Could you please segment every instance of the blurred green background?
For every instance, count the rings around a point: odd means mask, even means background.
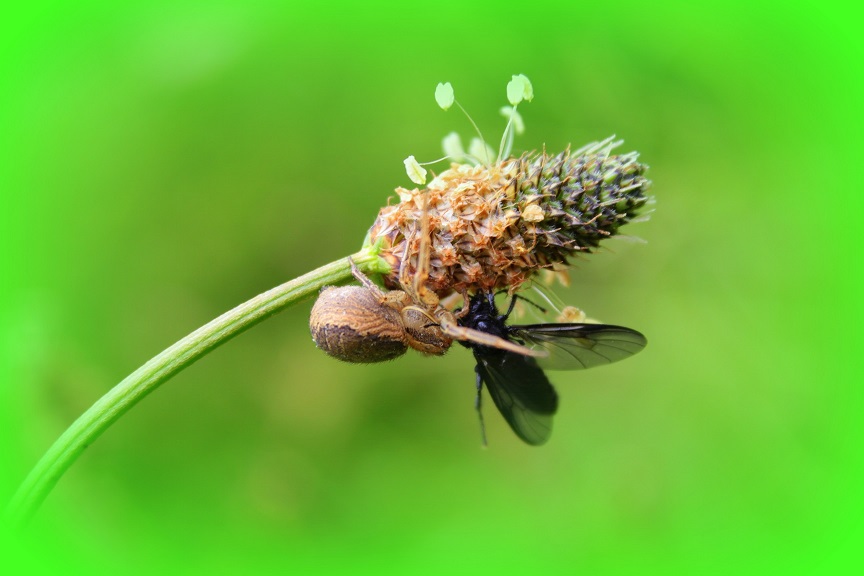
[[[486,410],[490,448],[481,449],[475,413],[471,354],[456,346],[444,360],[411,355],[380,366],[347,366],[325,357],[309,340],[307,301],[233,340],[159,389],[102,435],[62,479],[26,533],[11,542],[4,560],[33,572],[148,573],[586,573],[590,574],[849,573],[861,564],[862,502],[860,355],[860,241],[862,54],[859,10],[829,3],[603,3],[595,2],[374,4],[310,7],[270,2],[94,3],[85,0],[0,8],[0,172],[2,255],[0,501],[5,502],[42,453],[79,414],[140,364],[190,331],[251,296],[358,249],[380,206],[406,178],[402,158],[438,158],[441,136],[452,130],[471,135],[465,117],[436,108],[435,83],[447,80],[487,135],[501,134],[505,84],[512,74],[525,73],[534,83],[536,99],[521,109],[529,128],[516,147],[557,150],[617,134],[649,164],[658,205],[650,222],[630,227],[647,245],[617,241],[579,264],[559,296],[602,320],[637,328],[650,338],[646,352],[621,364],[583,373],[551,373],[562,400],[551,443],[539,449],[522,445],[493,410]]]

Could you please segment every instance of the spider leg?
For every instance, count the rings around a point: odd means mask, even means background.
[[[439,304],[443,307],[449,310],[453,309],[456,303],[463,295],[453,292],[447,296],[440,299]]]
[[[548,352],[544,350],[535,350],[515,343],[491,334],[466,327],[459,327],[451,313],[437,315],[439,324],[443,333],[447,336],[454,340],[468,341],[485,346],[496,348],[524,356],[537,357],[541,358],[548,356]]]
[[[463,300],[463,304],[461,310],[455,313],[455,318],[460,319],[470,312],[470,299],[468,295],[467,290],[462,291],[461,296]]]
[[[431,308],[437,307],[439,303],[437,295],[433,292],[427,289],[426,284],[429,277],[430,262],[431,256],[430,246],[431,242],[429,205],[430,206],[429,194],[428,192],[423,195],[423,202],[421,220],[421,229],[419,243],[417,268],[414,276],[412,285],[413,293],[417,300],[425,304]]]
[[[413,287],[416,294],[420,295],[420,291],[425,289],[425,282],[428,278],[429,264],[429,223],[428,206],[429,204],[428,193],[423,195],[423,201],[421,221],[421,229],[420,244],[418,254],[418,262]]]
[[[353,276],[364,285],[363,286],[373,292],[379,299],[383,298],[384,294],[382,290],[364,274],[359,269],[351,258],[348,258]]]
[[[405,246],[400,263],[399,276],[399,283],[403,290],[407,291],[409,289],[410,269],[409,258],[410,250],[415,234],[412,232],[411,236],[405,238]]]

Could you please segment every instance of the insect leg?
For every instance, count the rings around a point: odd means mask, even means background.
[[[506,321],[514,309],[517,298],[515,294],[511,298],[511,300],[507,310],[503,315],[499,316],[500,319]],[[489,298],[494,310],[494,296],[490,292]]]
[[[546,310],[529,299],[519,294],[513,294],[510,298],[510,302],[506,312],[498,316],[498,319],[502,321],[506,321],[514,310],[517,299],[522,300],[535,307],[543,313],[546,313]],[[488,292],[487,291],[486,296],[492,310],[498,309],[495,304],[495,296],[506,292],[506,290],[502,290],[496,293]]]
[[[475,365],[476,383],[476,388],[477,392],[475,402],[475,408],[477,412],[480,426],[482,446],[487,447],[487,441],[483,416],[481,406],[483,383],[481,375],[479,371],[479,366]]]
[[[545,314],[547,310],[526,297],[519,294],[513,294],[507,310],[503,315],[499,316],[499,319],[505,321],[508,319],[514,308],[517,300],[521,300],[531,305],[542,313]],[[491,303],[494,305],[494,299],[490,294],[489,298]],[[505,291],[501,291],[500,293]]]
[[[539,305],[532,300],[520,294],[514,294],[514,299],[518,298],[519,299],[533,306],[542,313],[547,313],[547,310],[543,307]],[[508,314],[509,316],[509,311]]]

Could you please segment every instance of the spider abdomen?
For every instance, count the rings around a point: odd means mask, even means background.
[[[371,363],[394,359],[405,353],[407,349],[399,311],[380,302],[376,295],[367,289],[359,286],[329,287],[321,292],[310,314],[310,330],[316,346],[332,357],[351,363]]]

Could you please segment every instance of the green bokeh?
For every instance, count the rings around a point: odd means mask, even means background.
[[[618,242],[579,264],[561,297],[605,321],[632,326],[649,335],[649,348],[628,362],[586,373],[553,373],[562,400],[552,441],[540,449],[522,445],[489,410],[489,450],[479,449],[470,353],[455,348],[445,360],[410,356],[382,366],[352,367],[327,359],[309,341],[306,303],[263,323],[174,379],[123,418],[87,451],[53,491],[27,533],[10,542],[6,560],[48,573],[274,572],[395,573],[851,573],[858,564],[862,537],[860,345],[860,185],[862,74],[861,14],[838,4],[741,3],[706,6],[584,2],[376,5],[313,8],[242,2],[123,5],[61,2],[0,9],[0,174],[2,254],[0,337],[0,501],[5,501],[51,442],[89,405],[144,361],[193,329],[255,294],[357,249],[376,213],[405,177],[402,158],[437,158],[441,137],[450,130],[471,133],[464,117],[435,107],[434,85],[447,79],[487,135],[501,130],[505,83],[516,72],[532,78],[537,98],[521,109],[529,128],[516,146],[556,150],[617,134],[650,165],[658,205],[650,221],[630,229],[648,244]]]

